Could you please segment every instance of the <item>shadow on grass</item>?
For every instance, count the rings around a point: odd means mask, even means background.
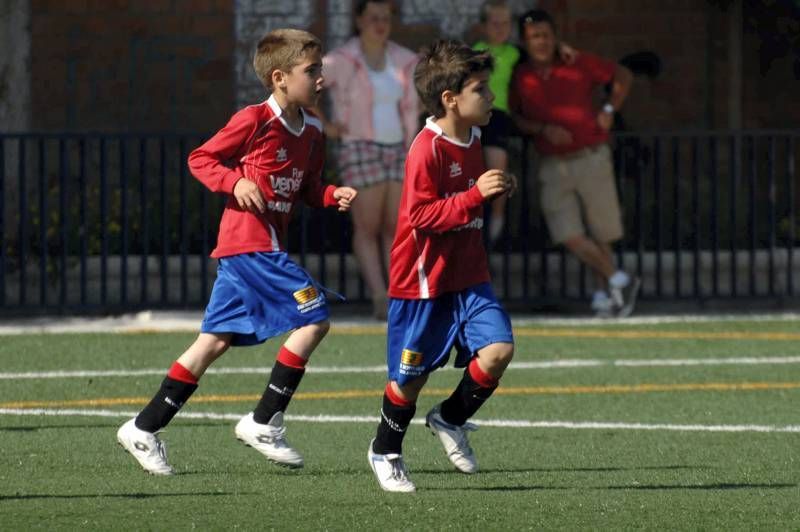
[[[434,491],[480,491],[485,492],[506,491],[510,492],[519,491],[588,490],[596,491],[601,490],[643,490],[648,491],[671,490],[706,490],[710,491],[721,490],[744,490],[785,489],[798,488],[797,484],[778,483],[774,484],[732,483],[712,483],[708,484],[682,485],[621,485],[586,487],[576,486],[545,486],[541,485],[521,486],[493,486],[435,487],[427,486],[422,489]]]
[[[480,474],[497,473],[505,474],[514,473],[547,473],[570,472],[616,472],[633,471],[686,470],[706,470],[712,468],[708,466],[674,465],[667,465],[665,466],[614,467],[604,467],[548,468],[502,468],[480,469]],[[410,470],[412,474],[430,474],[445,473],[455,471],[452,469],[414,469]]]
[[[708,484],[698,484],[684,485],[680,484],[674,485],[629,485],[610,486],[594,489],[623,490],[731,490],[754,489],[778,489],[797,488],[798,484],[778,483],[773,484],[765,483],[743,483],[739,484],[735,483],[712,483]]]
[[[49,495],[45,494],[5,495],[0,495],[0,501],[13,500],[35,500],[58,499],[103,499],[107,498],[126,499],[155,499],[165,497],[211,497],[237,495],[258,495],[258,493],[228,492],[188,492],[184,493],[133,493],[111,494],[55,494]]]
[[[49,425],[27,426],[22,426],[0,427],[0,432],[33,432],[43,430],[74,429],[111,429],[118,428],[118,425],[98,424],[82,424],[80,425]]]
[[[30,432],[42,430],[77,429],[107,429],[116,431],[126,419],[120,418],[119,422],[110,423],[82,424],[39,425],[0,427],[0,432],[8,431],[9,432]],[[169,430],[173,430],[181,428],[210,427],[223,427],[232,426],[234,420],[224,420],[218,421],[212,420],[210,421],[193,422],[191,426],[175,424],[176,425],[170,425]]]

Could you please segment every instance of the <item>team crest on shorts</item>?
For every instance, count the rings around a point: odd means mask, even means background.
[[[297,308],[301,312],[307,312],[322,306],[323,301],[315,286],[309,286],[294,292],[293,295],[298,304]]]
[[[401,353],[399,368],[400,373],[412,377],[414,377],[422,375],[424,371],[423,362],[423,353],[414,351],[409,349],[403,349]]]
[[[401,363],[405,365],[412,366],[418,366],[422,364],[423,358],[422,353],[413,351],[408,349],[403,349],[401,356]]]

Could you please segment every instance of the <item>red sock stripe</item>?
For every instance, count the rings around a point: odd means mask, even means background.
[[[396,393],[391,385],[391,382],[386,384],[385,393],[390,402],[395,405],[401,407],[408,407],[414,403],[405,399],[401,397]]]
[[[491,388],[498,385],[499,379],[491,376],[486,373],[479,367],[477,358],[473,358],[468,366],[468,370],[472,380],[482,387],[487,388]]]
[[[286,366],[297,369],[304,369],[307,363],[307,359],[302,358],[289,350],[284,346],[282,346],[277,356],[277,361]]]
[[[198,384],[198,379],[189,370],[176,361],[170,368],[167,375],[170,378],[182,382],[192,384]]]

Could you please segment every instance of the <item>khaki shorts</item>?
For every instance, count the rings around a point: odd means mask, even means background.
[[[542,159],[539,170],[539,178],[542,184],[541,197],[541,207],[554,243],[562,243],[574,237],[583,235],[588,231],[592,238],[599,242],[610,243],[620,239],[623,235],[620,206],[617,193],[610,150],[607,144],[583,149],[576,153],[565,156],[549,156]]]

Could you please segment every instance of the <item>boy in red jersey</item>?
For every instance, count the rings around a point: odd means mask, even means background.
[[[229,195],[221,220],[217,246],[211,256],[219,259],[218,273],[197,340],[174,362],[156,395],[142,411],[118,430],[117,440],[149,473],[167,475],[174,473],[166,459],[164,444],[155,434],[165,427],[197,388],[199,379],[210,365],[232,345],[254,345],[293,329],[278,353],[265,391],[254,411],[243,417],[235,427],[235,436],[273,461],[291,467],[303,467],[302,456],[286,443],[283,414],[304,373],[307,360],[329,329],[328,312],[325,296],[309,275],[289,258],[283,247],[291,214],[297,200],[318,207],[335,207],[346,212],[357,193],[353,188],[324,185],[320,182],[324,151],[321,121],[303,109],[316,105],[323,84],[320,41],[310,33],[289,28],[271,31],[259,42],[254,59],[255,71],[271,95],[267,101],[238,111],[224,128],[189,155],[189,165],[193,175],[212,191]]]
[[[412,144],[408,154],[396,233],[391,252],[387,352],[389,381],[385,389],[380,423],[368,451],[368,459],[382,490],[400,492],[416,491],[406,472],[402,454],[402,441],[416,409],[416,400],[431,371],[446,364],[452,347],[457,348],[456,367],[467,366],[462,379],[449,398],[434,407],[426,416],[426,425],[439,437],[452,464],[463,473],[474,473],[478,466],[465,432],[476,428],[468,420],[491,395],[513,355],[513,338],[510,321],[491,290],[487,257],[482,241],[483,203],[512,192],[516,185],[514,177],[499,170],[485,170],[478,126],[488,123],[494,98],[487,84],[493,61],[488,53],[476,51],[457,41],[439,41],[424,50],[414,76],[415,86],[426,109],[433,114]]]

